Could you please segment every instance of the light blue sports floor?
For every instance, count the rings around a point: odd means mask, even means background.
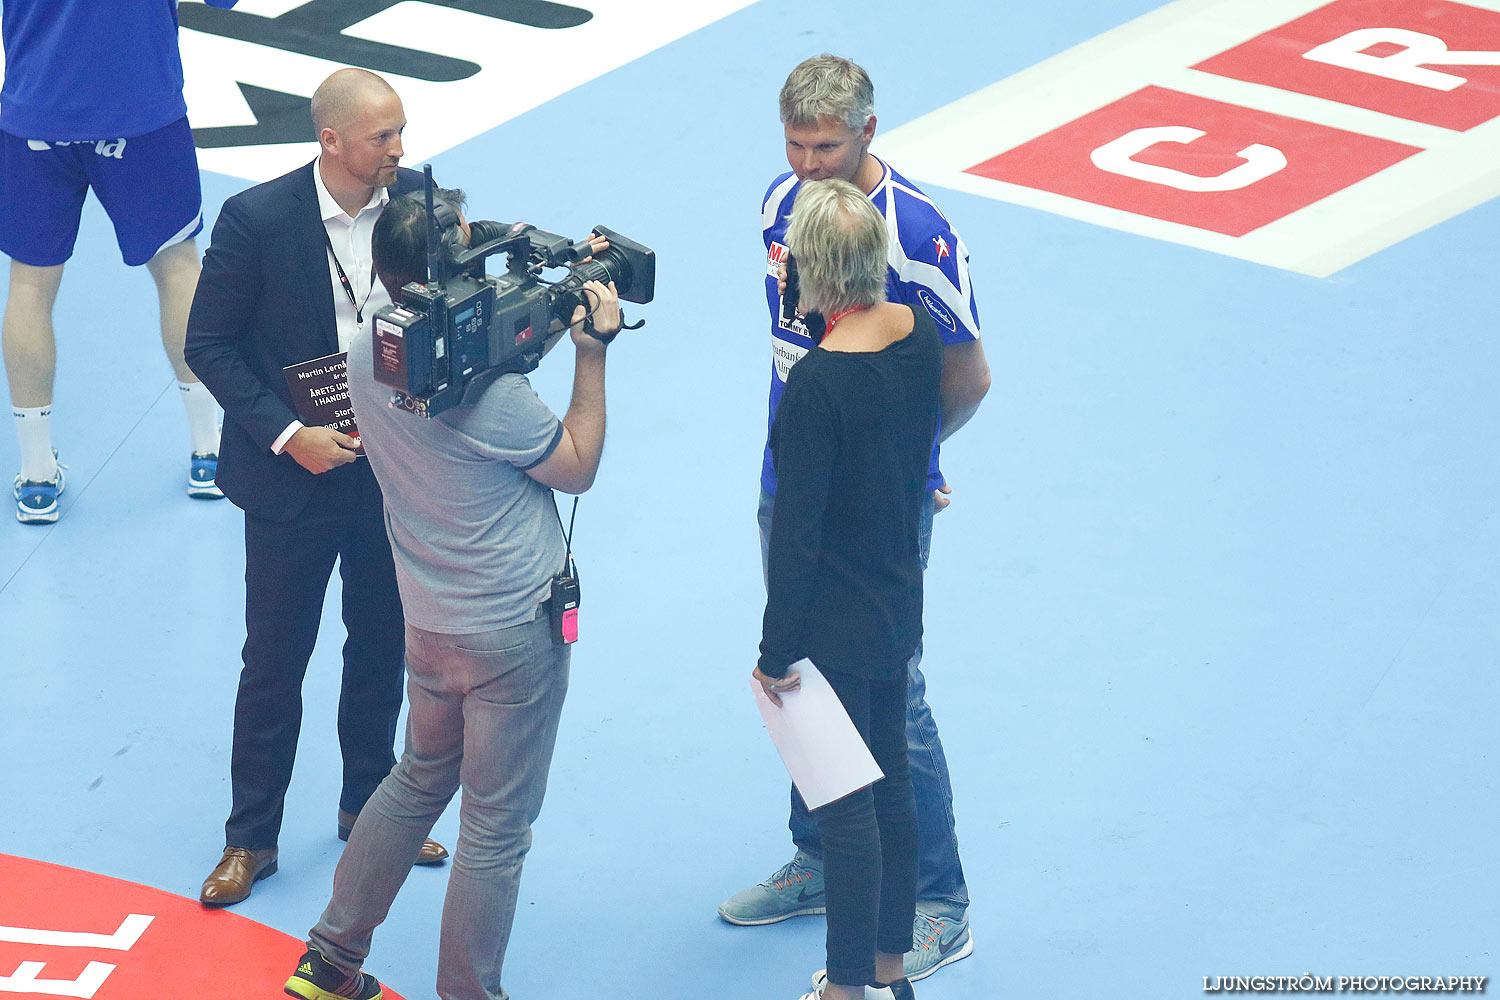
[[[1321,281],[932,186],[968,245],[994,387],[978,416],[943,451],[955,502],[938,518],[927,595],[925,670],[952,771],[976,952],[917,986],[929,1000],[1201,997],[1204,975],[1500,975],[1497,757],[1500,495],[1495,378],[1500,368],[1500,203],[1486,203]],[[659,298],[611,351],[609,445],[597,484],[580,505],[576,546],[587,598],[549,794],[527,866],[505,983],[517,1000],[568,996],[793,1000],[823,962],[821,917],[745,930],[718,921],[716,903],[786,861],[785,777],[747,693],[763,601],[754,518],[768,363],[758,199],[784,165],[775,94],[791,65],[824,49],[855,57],[872,72],[882,130],[902,124],[1154,8],[1153,0],[1093,0],[1086,4],[943,3],[917,21],[912,4],[763,0],[435,158],[440,179],[467,188],[474,217],[524,218],[566,234],[603,222],[658,249]],[[151,280],[122,266],[103,213],[91,202],[56,312],[60,356],[54,429],[70,478],[60,523],[47,528],[0,523],[0,850],[141,882],[192,897],[218,857],[227,805],[230,722],[243,635],[242,518],[233,505],[185,499],[186,427],[157,336]],[[307,711],[281,846],[281,869],[235,911],[300,937],[322,910],[337,857],[334,711],[341,637],[335,581],[305,691]],[[408,998],[431,997],[444,870],[416,869],[376,941],[369,968]],[[545,399],[565,408],[572,363],[561,351],[534,376]],[[246,182],[205,173],[206,216]],[[14,436],[0,433],[0,471],[17,467]],[[278,996],[279,983],[248,983],[228,996]],[[456,807],[434,833],[453,846]]]

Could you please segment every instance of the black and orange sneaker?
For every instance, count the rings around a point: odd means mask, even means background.
[[[302,1000],[382,1000],[382,987],[375,977],[363,972],[347,974],[327,961],[316,950],[309,950],[303,956],[296,971],[286,982],[283,992]]]

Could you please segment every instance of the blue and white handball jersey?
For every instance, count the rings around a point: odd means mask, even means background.
[[[177,0],[0,0],[0,32],[5,52],[4,81],[0,91],[0,129],[23,140],[92,141],[133,137],[148,134],[185,116],[184,77],[178,46]],[[231,8],[236,0],[208,0],[214,6]]]
[[[885,217],[889,236],[886,300],[929,312],[945,345],[974,341],[980,336],[977,310],[969,275],[969,254],[963,242],[940,211],[924,193],[880,160],[883,176],[869,197]],[[789,216],[801,182],[790,171],[774,180],[763,202],[763,235],[766,248],[766,290],[771,319],[773,357],[768,426],[775,416],[788,371],[814,344],[800,318],[783,322],[777,271],[788,255],[785,237]],[[775,494],[775,476],[769,445],[763,457],[762,486],[769,494]],[[944,481],[939,469],[939,448],[935,441],[928,476],[928,489],[937,489]]]

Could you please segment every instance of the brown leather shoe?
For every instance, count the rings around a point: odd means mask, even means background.
[[[447,858],[449,853],[445,847],[429,838],[425,840],[419,852],[419,856],[415,864],[420,865],[439,865]]]
[[[220,861],[203,885],[200,894],[200,903],[210,907],[223,907],[241,902],[249,896],[254,882],[270,876],[278,870],[278,849],[256,850],[226,845]]]
[[[424,841],[415,864],[420,865],[439,865],[450,855],[447,849],[430,838]],[[348,840],[358,815],[339,809],[337,823],[337,836],[342,841]]]

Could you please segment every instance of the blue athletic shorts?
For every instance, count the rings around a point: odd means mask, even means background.
[[[63,264],[72,254],[86,193],[91,187],[113,223],[125,264],[133,266],[146,263],[161,249],[196,235],[202,229],[200,180],[191,130],[185,117],[156,131],[138,137],[69,143],[28,140],[0,131],[0,251],[19,261],[36,267]]]

